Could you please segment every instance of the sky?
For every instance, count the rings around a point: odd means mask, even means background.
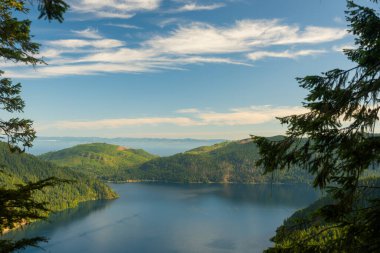
[[[147,137],[159,138],[246,139],[250,134],[268,136],[283,134],[287,128],[274,118],[305,112],[302,102],[307,93],[298,84],[295,78],[316,74],[335,68],[347,68],[351,65],[342,52],[342,48],[352,48],[354,39],[348,32],[344,14],[346,4],[344,0],[176,0],[67,0],[71,7],[62,23],[38,20],[36,10],[32,9],[28,17],[32,19],[32,34],[41,47],[38,57],[43,57],[47,64],[34,67],[2,61],[0,67],[6,75],[23,84],[22,96],[26,103],[25,112],[20,116],[32,119],[39,136]]]

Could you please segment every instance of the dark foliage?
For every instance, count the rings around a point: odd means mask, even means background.
[[[29,12],[25,4],[31,4],[33,1],[15,0],[0,0],[0,59],[4,61],[20,62],[26,64],[38,65],[44,61],[35,57],[39,51],[39,44],[32,41],[32,36],[30,32],[31,21],[29,19],[19,20],[18,17]],[[39,191],[46,187],[55,185],[60,181],[54,178],[50,178],[37,182],[28,183],[25,185],[19,185],[17,189],[12,189],[0,188],[0,233],[6,228],[11,228],[15,225],[25,220],[42,218],[39,212],[47,210],[44,202],[36,202],[32,196],[34,192]],[[6,139],[9,146],[12,151],[23,152],[26,147],[31,147],[36,134],[32,126],[32,121],[28,119],[11,118],[9,119],[0,119],[0,138]],[[19,83],[13,84],[11,79],[7,78],[1,78],[4,72],[0,70],[0,109],[9,113],[22,112],[25,105],[20,96],[21,86]],[[39,0],[38,3],[40,14],[39,18],[44,18],[50,21],[54,19],[63,22],[63,13],[67,10],[68,6],[63,0]],[[29,245],[34,246],[44,238],[32,238],[18,241],[0,240],[1,252],[10,252],[17,249],[22,249]]]
[[[380,82],[380,20],[378,12],[369,7],[358,5],[352,1],[347,1],[347,9],[346,13],[350,31],[355,37],[356,49],[348,49],[344,51],[347,57],[357,65],[349,70],[335,69],[321,74],[297,79],[301,87],[309,91],[304,103],[309,112],[299,115],[293,115],[279,119],[282,124],[288,125],[287,137],[277,142],[272,142],[260,137],[253,137],[260,148],[261,158],[257,164],[263,166],[267,173],[288,168],[294,166],[300,166],[309,171],[314,177],[313,185],[322,189],[328,189],[335,203],[323,206],[320,211],[325,220],[335,225],[318,230],[310,236],[302,235],[303,239],[298,238],[288,243],[279,243],[267,252],[348,252],[380,252],[379,199],[374,197],[364,209],[356,204],[363,188],[375,190],[370,186],[360,185],[359,179],[368,168],[377,167],[380,160],[380,136],[372,134],[379,119],[378,115],[380,108],[379,100]],[[316,243],[312,240],[337,229],[340,231],[339,236],[327,243]]]

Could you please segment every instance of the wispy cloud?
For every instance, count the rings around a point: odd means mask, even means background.
[[[185,114],[189,114],[198,113],[200,112],[199,109],[195,108],[187,108],[183,109],[180,109],[176,111],[176,113]]]
[[[157,25],[162,28],[166,27],[170,25],[174,25],[176,26],[188,23],[188,21],[181,18],[173,17],[169,18],[166,18],[157,22]]]
[[[217,3],[206,5],[202,5],[195,2],[191,3],[189,3],[182,6],[175,10],[174,11],[174,12],[178,12],[195,11],[205,11],[214,10],[220,8],[225,7],[225,4],[223,3]]]
[[[337,28],[309,26],[302,29],[296,25],[291,25],[281,24],[279,20],[243,20],[236,22],[232,27],[217,27],[203,23],[193,23],[186,26],[182,26],[170,33],[170,36],[155,36],[144,44],[158,50],[169,53],[184,54],[215,53],[227,53],[247,51],[251,50],[256,47],[267,47],[275,45],[317,44],[341,39],[347,35],[346,29]]]
[[[85,13],[91,13],[94,17],[107,18],[119,18],[124,19],[133,17],[136,12],[157,10],[160,6],[161,0],[73,0],[69,3],[71,4],[71,8],[74,12]]]
[[[132,65],[125,66],[118,64],[109,64],[95,63],[97,64],[74,65],[52,66],[43,68],[39,68],[32,72],[21,72],[19,71],[15,72],[11,71],[7,71],[7,76],[10,76],[20,78],[42,78],[63,76],[70,75],[94,75],[102,73],[137,73],[146,72],[150,71],[146,69],[146,66]]]
[[[121,40],[109,39],[92,40],[70,39],[66,39],[62,40],[56,40],[47,42],[46,44],[50,46],[65,48],[71,48],[71,49],[75,48],[90,47],[106,49],[111,48],[120,47],[124,45],[124,42],[120,41]]]
[[[251,53],[247,55],[249,59],[254,60],[254,61],[269,57],[274,58],[290,58],[292,59],[297,58],[301,56],[306,56],[322,54],[328,52],[325,50],[305,50],[293,51],[287,50],[282,52],[268,51],[259,51]]]
[[[190,64],[236,64],[250,66],[251,60],[256,60],[271,57],[293,58],[321,54],[323,50],[313,48],[298,50],[273,51],[273,47],[277,46],[294,48],[299,45],[308,46],[339,40],[347,35],[347,30],[339,28],[309,26],[302,28],[297,25],[284,24],[278,20],[241,20],[232,25],[220,27],[204,23],[192,23],[180,26],[165,35],[155,35],[143,41],[137,46],[130,47],[124,41],[102,37],[97,31],[91,28],[72,32],[83,39],[66,39],[47,41],[44,48],[49,66],[40,66],[35,69],[24,67],[4,66],[7,76],[23,78],[41,78],[71,75],[90,75],[104,73],[137,73],[157,71],[169,69],[181,69]]]
[[[92,39],[100,39],[103,37],[99,34],[98,30],[91,28],[86,28],[88,29],[80,30],[73,30],[72,32],[76,35],[80,37]]]
[[[296,107],[282,106],[278,107],[272,106],[266,105],[268,106],[253,106],[246,108],[236,108],[231,110],[227,112],[214,112],[200,113],[196,115],[200,121],[204,125],[228,125],[232,126],[241,125],[253,125],[265,123],[273,120],[277,117],[282,117],[297,114],[305,113],[306,109],[302,107]]]
[[[355,45],[352,43],[345,43],[347,44],[337,45],[333,46],[332,49],[333,50],[337,52],[343,52],[344,49],[355,49]]]
[[[153,117],[131,118],[126,118],[106,119],[90,121],[60,121],[44,127],[40,125],[40,128],[76,129],[85,129],[94,130],[112,128],[117,128],[141,126],[153,126],[171,124],[171,125],[192,127],[193,126],[227,126],[250,125],[254,125],[266,123],[275,120],[275,117],[282,117],[306,112],[305,108],[301,107],[277,106],[270,106],[253,106],[245,108],[238,108],[232,109],[226,112],[202,112],[201,110],[194,108],[177,110],[178,113],[189,113],[188,117],[177,116],[173,117]]]
[[[110,26],[111,26],[123,28],[128,29],[142,29],[142,28],[137,26],[123,23],[109,23],[105,25]]]
[[[185,126],[194,125],[195,123],[194,121],[188,118],[178,117],[167,118],[165,117],[152,117],[150,118],[136,118],[114,119],[108,119],[93,121],[62,121],[55,124],[56,127],[66,129],[96,129],[113,128],[117,128],[129,126],[154,125],[165,124],[172,124],[180,126]]]

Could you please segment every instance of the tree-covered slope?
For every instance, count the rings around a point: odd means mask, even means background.
[[[326,205],[330,205],[336,203],[331,195],[327,194],[307,207],[297,211],[287,219],[284,222],[276,231],[276,235],[271,239],[278,248],[292,248],[299,243],[302,242],[311,248],[316,245],[325,250],[322,252],[336,252],[334,251],[329,251],[329,247],[334,244],[341,241],[348,231],[346,227],[325,219],[321,212]],[[378,175],[365,178],[359,179],[359,185],[361,186],[355,195],[354,210],[364,210],[373,205],[372,201],[380,196],[380,178],[377,171],[373,171],[370,174]]]
[[[117,196],[107,185],[92,177],[68,168],[61,168],[49,162],[44,161],[32,155],[26,154],[11,153],[8,148],[7,144],[0,142],[0,163],[2,172],[0,175],[0,187],[7,188],[13,188],[17,184],[22,184],[28,182],[33,182],[51,177],[55,177],[73,181],[70,183],[66,183],[53,187],[46,187],[43,192],[37,192],[35,196],[38,201],[48,202],[47,207],[54,211],[62,210],[68,208],[75,207],[78,203],[90,200],[103,199],[111,199]]]
[[[55,164],[66,167],[77,169],[106,180],[120,180],[125,179],[128,175],[128,171],[136,168],[143,163],[157,157],[141,149],[129,149],[121,146],[102,143],[94,143],[92,144],[84,144],[54,152],[51,152],[38,156],[42,159],[53,162]]]
[[[284,171],[278,172],[274,175],[263,175],[263,170],[255,166],[255,162],[259,155],[257,147],[250,138],[245,140],[226,142],[194,149],[184,153],[177,154],[172,156],[153,159],[141,165],[138,170],[134,170],[129,179],[144,180],[152,180],[174,182],[228,182],[251,183],[261,183],[270,182],[273,178],[273,182],[310,182],[310,177],[308,173],[303,170],[297,169],[293,169],[289,171]]]

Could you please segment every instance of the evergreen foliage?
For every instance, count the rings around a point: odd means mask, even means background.
[[[272,181],[284,183],[306,183],[310,182],[310,175],[303,170],[295,168],[289,173],[280,172],[275,175],[263,175],[263,170],[255,165],[256,160],[259,158],[258,149],[255,143],[249,139],[239,141],[225,142],[209,146],[200,147],[186,152],[167,157],[156,158],[144,163],[136,169],[127,171],[126,179],[131,180],[139,180],[169,182],[194,183],[204,182],[202,183],[268,183]],[[276,139],[280,137],[272,137]]]
[[[338,224],[333,222],[329,222],[321,212],[321,210],[324,206],[334,204],[335,200],[331,195],[327,195],[309,206],[296,212],[290,217],[284,221],[284,224],[277,229],[276,236],[272,238],[272,241],[276,243],[276,250],[280,251],[284,248],[291,248],[295,252],[302,252],[306,249],[309,250],[312,248],[321,252],[338,252],[336,248],[338,243],[346,243],[341,239],[348,235],[347,227],[342,227]],[[372,177],[360,180],[360,184],[370,186],[374,188],[361,192],[356,201],[356,205],[361,208],[370,208],[372,199],[380,197],[380,177]],[[272,249],[268,252],[276,251]],[[373,190],[375,188],[378,190]]]
[[[102,179],[114,181],[125,179],[128,175],[128,171],[135,169],[142,164],[157,157],[141,149],[131,149],[115,145],[100,143],[94,143],[92,144],[84,144],[54,152],[51,152],[38,156],[42,159],[52,162],[57,165],[72,168],[89,174]]]
[[[245,140],[224,142],[209,146],[204,146],[181,153],[167,157],[157,157],[142,150],[128,149],[115,145],[100,143],[78,145],[70,148],[44,154],[39,157],[55,164],[79,171],[104,180],[116,182],[133,181],[148,181],[190,183],[272,183],[311,183],[312,179],[311,174],[297,166],[288,171],[280,171],[266,176],[263,169],[255,165],[259,157],[259,151],[257,145],[250,139]],[[365,170],[365,176],[371,176],[380,175],[380,170]],[[270,137],[270,140],[280,140],[284,138],[280,136]]]
[[[313,226],[309,229],[318,231],[308,236],[302,233],[295,237],[289,238],[288,243],[278,244],[267,252],[380,252],[380,199],[374,196],[365,208],[357,204],[363,191],[376,191],[376,187],[365,184],[359,180],[368,168],[376,167],[380,160],[380,136],[372,134],[379,119],[378,115],[380,108],[379,100],[380,82],[380,18],[377,11],[367,6],[361,6],[350,0],[347,3],[347,20],[349,24],[349,30],[355,37],[356,48],[344,50],[345,55],[357,66],[347,70],[334,69],[321,74],[297,79],[301,87],[309,91],[303,106],[308,109],[308,113],[280,118],[280,123],[288,125],[287,137],[282,140],[273,142],[261,137],[254,137],[255,141],[259,146],[261,157],[258,163],[268,173],[297,166],[302,167],[314,176],[313,185],[322,189],[328,189],[334,201],[330,204],[324,205],[320,210],[322,217],[328,222],[334,224],[330,227],[318,228]],[[322,243],[320,236],[327,234],[334,234],[327,243]],[[374,6],[378,6],[376,1],[372,1]],[[334,233],[338,228],[340,233]]]
[[[26,5],[34,3],[32,1],[18,0],[0,0],[0,56],[1,60],[34,65],[44,63],[42,59],[36,58],[36,56],[39,52],[39,44],[32,41],[32,36],[30,33],[31,20],[27,19],[20,20],[19,18],[30,12]],[[0,226],[1,228],[21,219],[23,214],[25,219],[32,218],[28,216],[45,208],[43,202],[36,203],[32,199],[31,194],[46,187],[57,183],[58,181],[51,179],[44,179],[43,181],[30,183],[15,190],[9,190],[5,188],[0,188],[1,201],[0,206],[2,215],[0,218]],[[26,147],[32,147],[32,142],[35,138],[35,132],[32,126],[32,121],[28,119],[11,118],[9,119],[0,119],[0,138],[6,139],[9,146],[12,151],[23,152]],[[12,80],[8,78],[1,78],[4,72],[0,70],[0,109],[10,113],[19,113],[23,111],[25,105],[20,96],[21,84],[13,84]],[[68,6],[63,0],[37,0],[40,13],[40,17],[50,21],[54,20],[63,21],[63,13],[67,10]],[[0,240],[1,252],[7,252],[24,248],[29,245],[34,246],[44,238],[22,239],[16,242]],[[11,208],[8,208],[11,203],[19,205]]]
[[[75,207],[81,202],[100,199],[113,199],[117,196],[108,186],[94,178],[80,172],[66,168],[61,168],[51,163],[47,162],[25,153],[20,154],[11,152],[6,143],[0,143],[0,160],[2,175],[0,178],[0,233],[6,229],[10,229],[23,223],[27,223],[41,218],[45,218],[51,211],[60,211],[69,208]],[[0,247],[2,250],[14,248],[14,250],[18,249],[21,245],[28,246],[21,242],[34,242],[30,246],[34,246],[40,238],[31,238],[17,242],[6,240],[0,240]],[[11,252],[9,251],[0,251],[1,252]]]
[[[142,150],[124,149],[116,145],[99,143],[78,145],[74,147],[44,154],[38,157],[48,161],[93,175],[105,180],[116,181],[127,181],[131,180],[142,181],[181,182],[189,183],[200,182],[241,182],[245,183],[266,182],[270,181],[269,176],[263,176],[263,171],[256,168],[254,164],[257,158],[257,146],[250,140],[243,140],[235,142],[224,142],[209,146],[204,146],[182,153],[167,157],[157,157]],[[307,173],[299,174],[298,172],[288,176],[284,173],[275,177],[275,180],[281,182],[307,182],[311,181],[305,177]]]

